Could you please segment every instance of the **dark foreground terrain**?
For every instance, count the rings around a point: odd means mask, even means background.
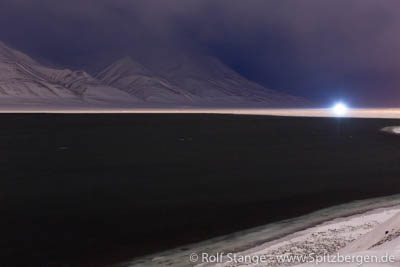
[[[400,136],[391,136],[378,132],[381,127],[400,124],[397,120],[357,119],[292,118],[278,117],[219,115],[0,115],[0,266],[101,266],[125,259],[306,213],[317,209],[353,200],[400,193]]]

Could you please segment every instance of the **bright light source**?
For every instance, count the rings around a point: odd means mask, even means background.
[[[332,109],[335,115],[338,116],[343,116],[347,113],[348,109],[348,107],[343,103],[336,103],[333,107]]]

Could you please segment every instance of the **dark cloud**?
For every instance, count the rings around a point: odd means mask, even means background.
[[[181,50],[189,52],[198,51],[216,56],[246,76],[272,88],[326,102],[341,98],[359,105],[366,104],[387,105],[400,104],[400,52],[400,36],[397,32],[400,26],[400,2],[396,0],[336,0],[332,1],[310,0],[303,1],[283,0],[276,1],[254,0],[243,1],[213,0],[58,0],[1,0],[0,5],[0,39],[38,58],[67,66],[97,68],[118,57],[129,54],[138,58]]]

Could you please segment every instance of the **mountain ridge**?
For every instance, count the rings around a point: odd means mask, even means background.
[[[0,101],[13,103],[17,99],[33,99],[37,101],[48,99],[69,100],[85,103],[100,103],[135,107],[136,104],[145,105],[149,104],[154,105],[161,104],[195,106],[233,106],[237,105],[274,107],[281,106],[303,106],[307,103],[305,99],[284,94],[264,87],[247,79],[224,64],[216,58],[208,56],[178,56],[164,60],[149,61],[142,63],[129,57],[125,57],[111,64],[98,74],[93,76],[83,70],[59,69],[40,64],[28,55],[9,47],[0,41]]]
[[[113,63],[95,77],[108,85],[116,87],[145,100],[145,97],[135,94],[135,89],[141,88],[148,93],[147,97],[152,96],[151,88],[158,88],[158,93],[163,94],[167,98],[173,99],[177,102],[196,103],[207,104],[205,103],[236,104],[254,104],[271,106],[288,105],[305,105],[307,100],[268,89],[255,82],[250,81],[224,64],[219,59],[209,56],[201,56],[195,57],[179,56],[169,60],[158,62],[145,62],[145,64],[139,63],[128,56]]]
[[[41,98],[45,99],[50,98],[62,98],[68,100],[95,101],[113,99],[126,97],[125,93],[114,88],[107,88],[84,71],[75,71],[67,69],[56,69],[42,65],[27,55],[11,48],[0,42],[0,98],[35,98]],[[134,102],[134,97],[131,101]]]

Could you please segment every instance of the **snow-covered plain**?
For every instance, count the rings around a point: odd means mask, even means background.
[[[357,242],[366,243],[362,241],[356,241],[370,233],[373,237],[368,237],[368,245],[359,248],[373,254],[375,250],[385,249],[390,253],[395,254],[400,241],[397,235],[400,224],[400,195],[386,197],[353,202],[325,209],[303,216],[271,224],[226,236],[148,256],[117,265],[121,267],[140,266],[295,266],[301,262],[280,262],[280,256],[285,255],[291,256],[312,254],[315,256],[335,253],[339,251],[345,253],[359,253]],[[218,255],[222,253],[226,254],[233,253],[239,257],[244,256],[258,257],[265,256],[270,260],[258,264],[250,264],[232,263],[229,257],[222,257],[216,262],[201,262],[202,255]],[[199,255],[199,261],[189,262],[192,254]],[[353,241],[357,249],[350,249]],[[388,225],[384,223],[393,218]],[[392,241],[393,246],[386,242]],[[385,234],[387,230],[391,234]],[[398,226],[393,229],[392,225]],[[348,251],[343,249],[349,247]]]

